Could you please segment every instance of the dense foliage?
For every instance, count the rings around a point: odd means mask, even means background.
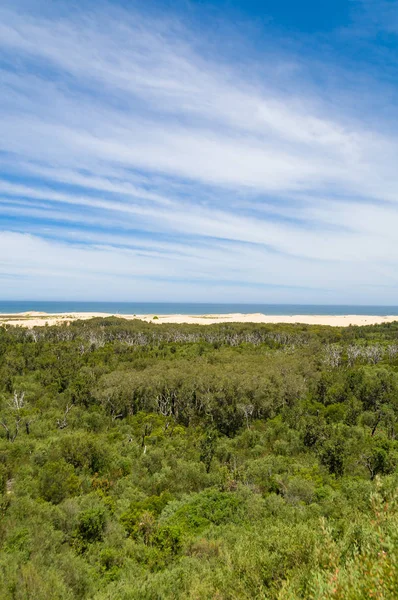
[[[0,327],[0,588],[2,600],[58,600],[279,599],[392,599],[398,597],[398,504],[395,490],[398,482],[398,323],[360,328],[240,325],[194,326],[157,325],[119,319],[96,320],[32,329]]]

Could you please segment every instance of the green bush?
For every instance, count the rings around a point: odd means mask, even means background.
[[[80,490],[80,480],[75,474],[73,466],[67,463],[63,460],[46,463],[42,468],[39,475],[39,493],[43,499],[54,504],[58,504],[68,497],[73,496],[78,494]]]
[[[107,520],[105,508],[98,507],[96,508],[92,508],[82,512],[78,517],[77,525],[74,536],[80,549],[86,549],[89,544],[102,541]]]

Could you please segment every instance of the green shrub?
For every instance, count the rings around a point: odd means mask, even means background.
[[[61,502],[66,498],[78,494],[80,490],[80,480],[75,474],[73,466],[67,463],[63,460],[46,463],[42,468],[39,475],[39,491],[42,498],[49,502],[57,504]]]
[[[81,513],[78,517],[78,522],[74,536],[78,546],[81,550],[85,550],[89,544],[96,542],[102,541],[107,519],[105,509],[101,507],[89,509]]]

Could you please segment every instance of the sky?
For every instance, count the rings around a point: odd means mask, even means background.
[[[303,0],[123,1],[3,0],[0,7],[0,299],[338,304],[398,304],[398,0]]]

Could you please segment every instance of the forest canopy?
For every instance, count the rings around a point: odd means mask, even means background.
[[[3,600],[131,600],[218,599],[393,599],[398,597],[398,440],[398,323],[375,326],[338,328],[301,325],[222,324],[205,326],[152,324],[109,317],[41,328],[0,327],[0,591]]]

